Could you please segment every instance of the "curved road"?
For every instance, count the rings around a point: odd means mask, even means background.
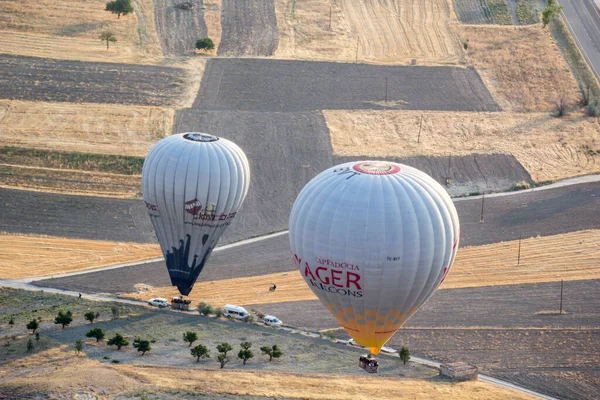
[[[600,80],[600,9],[594,0],[559,0],[559,3],[564,6],[563,15],[571,32],[574,37],[577,44],[597,78]]]

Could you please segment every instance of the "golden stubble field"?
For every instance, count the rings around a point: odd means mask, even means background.
[[[153,0],[134,0],[134,13],[119,18],[115,15],[105,11],[106,0],[19,0],[19,1],[0,1],[0,52],[7,54],[85,61],[97,61],[127,63],[154,64],[162,62],[162,52],[154,24]],[[104,31],[112,31],[117,38],[117,42],[108,51],[98,36]]]
[[[284,58],[354,62],[357,57],[360,62],[405,65],[416,59],[418,64],[456,64],[464,56],[456,29],[457,21],[450,2],[446,0],[421,1],[417,0],[343,0],[330,3],[317,0],[310,0],[299,2],[292,0],[276,0],[275,5],[280,37],[279,46],[273,57]]]
[[[324,114],[330,131],[332,147],[335,154],[345,156],[392,157],[437,156],[480,154],[511,154],[519,161],[535,181],[553,180],[600,172],[600,126],[595,118],[590,118],[578,112],[561,119],[556,118],[547,113],[523,113],[509,112],[493,113],[398,111],[339,111],[325,110]]]
[[[67,345],[35,354],[24,359],[16,360],[0,366],[0,390],[9,390],[13,393],[40,393],[60,395],[79,393],[103,393],[108,398],[128,392],[153,391],[186,391],[216,395],[249,396],[280,398],[319,399],[353,399],[364,396],[386,399],[408,398],[429,399],[469,399],[473,400],[530,399],[530,396],[481,382],[471,382],[455,383],[446,381],[329,374],[313,374],[244,370],[167,367],[144,365],[112,365],[96,361],[83,356],[77,356]]]
[[[521,260],[517,266],[519,241],[512,241],[480,246],[460,248],[454,266],[440,289],[447,289],[559,281],[565,280],[600,279],[600,230],[588,230],[558,235],[525,239],[521,243]],[[250,304],[264,304],[317,299],[298,271],[292,271],[259,276],[197,283],[189,298],[195,302],[204,301],[220,307],[226,303],[245,305]],[[170,298],[178,294],[177,289],[172,287],[155,288],[143,286],[142,291],[124,296],[144,300],[153,297]],[[271,283],[277,283],[277,289],[274,293],[268,290]]]
[[[49,237],[33,235],[21,235],[0,233],[0,279],[15,279],[44,276],[71,272],[160,257],[161,253],[159,246],[155,244],[147,244],[103,241]]]

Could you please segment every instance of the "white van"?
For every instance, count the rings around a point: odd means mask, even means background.
[[[263,318],[263,322],[268,326],[273,326],[278,327],[282,325],[282,322],[277,318],[274,316],[268,315]]]
[[[242,307],[235,305],[226,304],[223,308],[223,315],[230,318],[243,319],[249,315],[249,313]]]

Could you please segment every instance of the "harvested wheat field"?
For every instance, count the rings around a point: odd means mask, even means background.
[[[570,70],[550,32],[538,25],[524,27],[486,26],[463,26],[461,30],[463,36],[469,40],[468,55],[468,62],[475,66],[498,104],[505,110],[521,111],[552,111],[556,102],[563,96],[570,105],[575,105],[579,98],[577,84]]]
[[[314,0],[299,2],[292,0],[277,0],[276,5],[277,19],[280,35],[279,46],[275,54],[276,58],[291,58],[355,62],[358,41],[358,61],[363,62],[385,64],[408,64],[415,58],[418,64],[456,64],[464,54],[455,27],[457,21],[447,0],[436,0],[424,2],[419,0],[347,0],[331,3]]]
[[[102,104],[53,103],[1,100],[0,105],[0,135],[3,145],[8,145],[44,149],[139,156],[145,156],[155,142],[170,134],[174,111],[167,108]]]
[[[149,244],[73,239],[27,235],[17,235],[1,233],[0,238],[0,248],[4,250],[0,254],[0,279],[16,279],[43,276],[70,272],[160,257],[161,252],[157,244]]]
[[[141,194],[141,175],[130,175],[106,173],[91,171],[69,170],[0,164],[0,187],[42,191],[48,193],[55,193],[122,198],[132,198]]]
[[[342,156],[392,157],[467,155],[472,154],[509,154],[514,156],[529,173],[534,181],[544,181],[600,172],[600,126],[596,120],[585,116],[578,112],[561,119],[555,118],[546,113],[495,113],[396,111],[332,111],[324,110],[324,114],[330,133],[334,154]]]
[[[570,280],[595,279],[600,278],[600,230],[589,230],[559,235],[526,239],[521,242],[521,263],[517,266],[518,241],[505,242],[481,246],[460,248],[453,268],[440,289],[447,289]],[[277,303],[317,299],[298,271],[293,271],[253,277],[204,282],[198,282],[189,297],[193,301],[204,301],[220,307],[226,303],[245,305]],[[172,287],[153,288],[144,286],[144,292],[124,295],[142,300],[152,297],[171,298],[177,294],[177,289]],[[278,285],[274,293],[268,291],[269,285],[274,282]]]
[[[110,365],[79,356],[66,346],[37,353],[26,358],[13,361],[0,367],[0,390],[15,396],[36,393],[61,395],[77,393],[79,398],[83,393],[100,393],[111,398],[128,392],[140,394],[146,391],[160,395],[162,390],[166,396],[169,391],[203,393],[210,395],[255,396],[274,398],[331,399],[354,399],[362,393],[378,398],[401,398],[436,399],[442,397],[446,399],[531,399],[528,395],[476,381],[459,383],[437,380],[428,380],[323,374],[313,374],[255,371],[241,371],[210,369],[194,369],[169,366]],[[80,374],[83,369],[87,374]]]
[[[0,25],[2,33],[0,37],[0,52],[7,54],[53,58],[70,60],[154,64],[162,61],[162,53],[154,24],[154,13],[152,0],[138,0],[134,2],[134,14],[118,17],[114,14],[105,11],[106,0],[88,0],[84,2],[75,2],[67,0],[21,0],[0,2]],[[102,31],[112,31],[118,40],[108,51],[98,37]]]

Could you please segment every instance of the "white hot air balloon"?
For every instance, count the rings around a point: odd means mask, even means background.
[[[161,247],[173,285],[178,287],[181,294],[188,295],[220,237],[235,217],[247,193],[250,180],[249,163],[243,151],[231,141],[203,133],[183,133],[166,137],[153,146],[144,162],[142,176],[143,195],[147,209]]]
[[[291,249],[299,269],[307,284],[357,343],[370,348],[372,354],[377,355],[380,349],[434,292],[446,276],[455,259],[459,237],[459,221],[453,202],[443,187],[426,174],[412,167],[390,162],[374,161],[362,161],[342,164],[322,172],[305,186],[294,203],[289,224],[289,234]]]

